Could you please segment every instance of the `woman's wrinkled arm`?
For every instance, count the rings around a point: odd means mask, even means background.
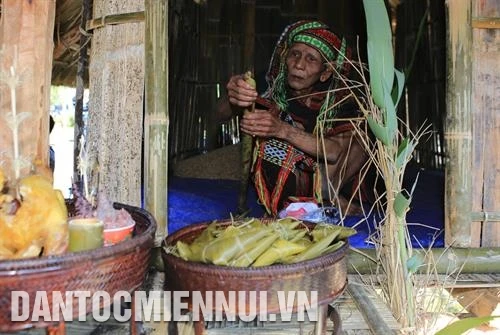
[[[244,114],[240,125],[242,131],[248,134],[265,138],[274,137],[285,141],[311,156],[326,160],[328,164],[334,164],[343,158],[347,157],[349,150],[356,146],[362,147],[358,140],[353,140],[356,135],[352,132],[345,132],[329,137],[324,137],[322,142],[317,135],[309,133],[300,128],[291,125],[282,121],[276,116],[264,110],[256,110],[255,113],[248,113]]]

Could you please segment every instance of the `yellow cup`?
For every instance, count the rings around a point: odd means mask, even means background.
[[[75,252],[89,250],[99,248],[103,246],[103,235],[104,225],[102,221],[96,218],[77,218],[71,219],[68,223],[69,233],[69,252]]]

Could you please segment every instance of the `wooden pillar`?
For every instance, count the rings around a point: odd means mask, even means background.
[[[445,242],[447,246],[471,247],[471,224],[472,194],[471,190],[472,178],[471,173],[472,147],[471,89],[472,65],[471,0],[466,0],[445,1],[447,21],[447,79],[446,96],[447,104],[445,133],[444,131],[446,150],[448,154],[445,172]]]
[[[90,34],[86,32],[86,22],[92,18],[92,7],[91,0],[82,0],[82,7],[80,27],[79,56],[76,77],[76,90],[74,120],[74,139],[73,172],[73,179],[79,186],[81,181],[80,178],[81,176],[79,172],[79,156],[81,149],[81,141],[84,130],[83,109],[84,91],[85,87],[84,78],[89,76],[86,72],[88,68],[88,51]]]
[[[87,150],[89,157],[89,164],[99,172],[98,185],[99,192],[107,196],[110,201],[115,201],[137,206],[141,206],[141,173],[144,77],[144,22],[128,22],[114,25],[106,24],[93,30],[93,34],[89,67],[89,118]],[[99,19],[105,16],[144,11],[144,2],[133,0],[93,0],[93,19]]]
[[[158,224],[156,235],[156,246],[160,246],[161,241],[167,234],[168,213],[167,208],[168,162],[168,132],[169,124],[168,101],[168,5],[167,1],[151,0],[146,0],[145,9],[146,28],[145,41],[145,93],[146,105],[145,121],[144,186],[144,193],[145,207],[155,218]]]
[[[21,163],[20,176],[26,175],[31,170],[33,162],[36,158],[41,166],[48,167],[49,136],[49,115],[51,72],[52,68],[53,36],[55,13],[55,0],[33,1],[21,0],[1,0],[1,10],[0,41],[1,50],[0,59],[2,78],[0,82],[0,166],[12,181],[15,176],[13,165],[13,133],[7,124],[7,114],[12,113],[11,96],[11,91],[5,81],[7,76],[11,76],[11,67],[20,83],[15,88],[15,104],[17,116],[26,111],[29,116],[19,125],[19,154],[22,159]]]
[[[473,215],[473,246],[490,247],[500,246],[500,176],[498,172],[500,168],[500,157],[498,145],[500,141],[500,94],[498,90],[500,85],[500,2],[496,0],[474,0],[472,23],[473,45],[472,103],[473,123],[472,173]],[[475,220],[474,216],[480,216],[482,220]]]

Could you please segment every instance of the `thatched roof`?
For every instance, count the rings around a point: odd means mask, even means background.
[[[80,45],[80,30],[82,7],[82,0],[57,0],[56,5],[56,12],[54,32],[54,45],[53,58],[52,81],[52,85],[76,86],[76,76],[78,64]],[[85,78],[86,86],[89,78]]]

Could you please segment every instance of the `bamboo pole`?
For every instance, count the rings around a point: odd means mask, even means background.
[[[249,71],[252,76],[254,72],[254,60],[255,38],[255,1],[247,1],[242,2],[243,24],[243,32],[244,36],[242,60],[245,71]],[[247,197],[248,187],[252,160],[253,138],[246,134],[242,134],[241,139],[242,143],[241,148],[241,162],[242,170],[238,202],[238,214],[243,215],[248,212]]]
[[[83,115],[83,105],[85,82],[84,84],[85,73],[88,63],[88,58],[89,35],[85,30],[85,22],[92,16],[92,5],[90,0],[83,0],[82,5],[82,10],[80,28],[80,46],[77,70],[76,81],[75,117],[74,132],[74,144],[73,149],[74,153],[73,160],[73,179],[76,184],[80,186],[80,175],[78,167],[79,161],[78,163],[79,154],[81,149],[81,139],[83,135],[84,126]]]
[[[158,224],[155,241],[155,247],[159,247],[162,241],[167,234],[168,214],[167,208],[168,202],[167,196],[168,178],[168,130],[169,126],[168,101],[168,7],[167,1],[146,0],[145,5],[145,105],[146,109],[144,129],[145,133],[144,146],[144,201],[146,209],[154,216]]]
[[[447,21],[447,85],[446,90],[447,108],[445,138],[445,144],[448,154],[448,160],[445,171],[445,242],[447,246],[464,247],[471,247],[471,241],[472,182],[471,173],[472,151],[471,88],[472,66],[471,62],[472,48],[471,21],[471,2],[467,0],[445,1]]]
[[[442,274],[459,274],[500,273],[500,247],[495,248],[433,248],[428,250],[424,249],[413,249],[413,254],[421,260],[423,265],[425,264],[426,253],[432,253],[427,257],[433,260],[437,273]],[[377,265],[374,261],[377,257],[375,249],[359,249],[356,251],[350,251],[348,255],[348,272],[352,274],[370,274],[374,273]],[[427,266],[422,266],[416,271],[420,273],[425,273]]]
[[[369,297],[367,291],[363,286],[356,283],[348,283],[348,290],[352,297],[355,302],[356,306],[363,316],[373,334],[382,334],[386,335],[395,334],[395,333],[387,324],[384,319],[382,315],[378,312],[377,307]]]
[[[500,143],[500,96],[498,92],[498,84],[500,80],[500,54],[498,29],[500,25],[496,26],[496,38],[491,37],[495,35],[494,26],[475,25],[473,20],[473,44],[472,61],[473,65],[472,76],[473,138],[472,181],[473,179],[472,192],[473,199],[472,206],[472,221],[481,247],[500,247],[500,176],[498,172],[500,168],[500,155],[496,143]],[[473,17],[481,17],[485,20],[488,15],[491,22],[500,21],[500,2],[496,0],[478,0],[473,3]]]
[[[87,31],[103,27],[106,25],[112,25],[126,23],[136,22],[140,22],[144,21],[144,11],[139,11],[141,12],[121,13],[122,14],[106,15],[95,19],[91,19],[88,16],[84,22],[85,24],[85,28]]]

